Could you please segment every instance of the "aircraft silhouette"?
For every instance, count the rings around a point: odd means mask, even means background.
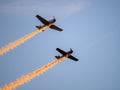
[[[71,55],[73,52],[73,51],[70,47],[70,51],[66,52],[58,48],[55,49],[63,55],[61,56],[57,55],[59,56],[54,56],[58,59],[64,56],[68,55],[68,57],[66,57],[75,61],[78,61],[78,59]]]
[[[59,31],[63,31],[63,30],[55,25],[53,24],[57,21],[56,20],[54,17],[53,19],[48,21],[42,17],[38,15],[35,16],[44,24],[43,26],[39,25],[41,26],[36,26],[36,28],[40,29],[40,28],[48,26],[49,28]]]

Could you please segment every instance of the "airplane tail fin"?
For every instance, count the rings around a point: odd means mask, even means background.
[[[73,53],[73,51],[70,47],[70,52]]]

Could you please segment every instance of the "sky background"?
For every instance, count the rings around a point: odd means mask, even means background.
[[[61,32],[58,32],[51,29],[48,29],[41,33],[40,33],[31,39],[14,49],[2,56],[0,56],[0,87],[11,82],[24,75],[29,73],[50,62],[56,59],[54,56],[60,54],[56,50],[57,46],[58,47],[66,51],[68,51],[71,47],[74,51],[73,55],[79,59],[79,61],[75,62],[69,59],[67,59],[41,75],[33,79],[29,82],[17,88],[16,90],[120,90],[120,30],[120,0],[51,0],[7,0],[0,0],[0,47],[4,46],[11,42],[12,42],[33,31],[36,30],[35,25],[42,25],[36,17],[35,17],[37,13],[48,20],[52,19],[54,15],[57,20],[55,24],[60,27],[65,31]]]

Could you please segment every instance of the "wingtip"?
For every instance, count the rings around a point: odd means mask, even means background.
[[[64,30],[60,28],[59,30],[60,32]]]
[[[40,16],[38,15],[37,13],[36,17]]]
[[[79,61],[79,59],[75,60],[78,61]]]
[[[59,48],[56,48],[57,51]]]
[[[63,31],[63,29],[60,30]]]

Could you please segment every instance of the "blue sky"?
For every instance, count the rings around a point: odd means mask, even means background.
[[[71,47],[74,51],[73,55],[80,59],[79,63],[71,60],[67,59],[46,72],[42,75],[19,87],[15,90],[41,90],[39,89],[46,90],[69,90],[102,90],[120,90],[120,71],[119,73],[120,64],[120,9],[119,0],[73,0],[69,1],[61,0],[60,1],[54,0],[50,1],[40,0],[10,0],[2,0],[0,3],[0,48],[7,44],[18,39],[23,36],[35,30],[36,30],[35,26],[41,24],[36,18],[36,14],[38,14],[49,20],[55,16],[57,20],[55,24],[60,27],[65,31],[59,32],[49,29],[39,34],[23,44],[14,49],[2,56],[0,56],[0,87],[11,82],[25,74],[29,73],[53,60],[55,60],[54,56],[59,54],[55,49],[58,47],[62,49],[68,51]]]

